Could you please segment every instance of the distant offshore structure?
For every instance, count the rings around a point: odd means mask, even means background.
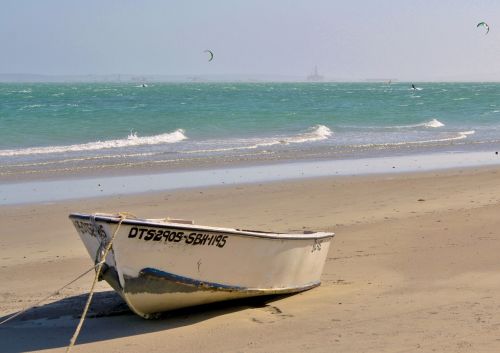
[[[323,81],[324,77],[318,74],[318,70],[316,65],[314,68],[314,72],[311,74],[307,76],[307,81],[316,82]]]

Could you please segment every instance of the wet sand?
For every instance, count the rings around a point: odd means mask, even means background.
[[[153,321],[144,320],[130,312],[107,284],[101,282],[90,315],[85,324],[74,352],[325,352],[409,352],[420,351],[473,352],[496,351],[500,348],[500,266],[500,168],[473,168],[447,171],[404,174],[325,178],[206,188],[43,204],[0,207],[0,316],[4,317],[17,311],[55,290],[90,267],[92,263],[67,216],[71,211],[92,212],[127,211],[143,217],[157,218],[166,216],[192,219],[201,224],[279,231],[314,230],[334,231],[336,235],[332,243],[319,288],[295,295],[269,301],[255,300],[226,303],[181,311]],[[38,308],[0,327],[1,352],[64,351],[77,323],[93,276],[89,275]]]

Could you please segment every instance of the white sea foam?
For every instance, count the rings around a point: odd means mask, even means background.
[[[22,90],[8,91],[11,93],[32,93],[32,90],[30,89],[26,89]]]
[[[443,123],[434,118],[430,121],[429,122],[423,123],[423,126],[431,128],[436,128],[446,126]]]
[[[201,149],[183,152],[186,153],[218,152],[238,150],[255,149],[260,147],[264,147],[282,144],[282,145],[321,141],[329,138],[334,133],[327,126],[321,125],[318,125],[311,127],[304,132],[293,136],[280,136],[271,138],[259,139],[249,139],[226,141],[232,145],[228,147]]]
[[[120,159],[124,160],[127,158],[138,157],[155,156],[161,153],[148,152],[146,153],[117,154],[104,155],[76,158],[70,158],[66,159],[54,160],[39,162],[28,163],[8,164],[4,164],[0,165],[0,169],[8,167],[26,167],[54,165],[61,164],[90,161],[98,161],[110,159]]]
[[[0,156],[15,156],[40,154],[61,153],[68,152],[91,151],[105,149],[120,148],[134,146],[167,144],[179,142],[187,138],[183,129],[179,129],[173,132],[150,136],[138,137],[137,133],[133,132],[125,139],[110,140],[93,142],[82,144],[59,146],[35,147],[19,149],[0,150]]]
[[[407,125],[395,126],[394,128],[400,129],[417,128],[425,127],[426,128],[437,128],[445,126],[445,124],[434,118],[435,119],[433,119],[429,121],[416,124]]]
[[[323,140],[328,139],[333,133],[327,126],[321,125],[317,125],[310,128],[305,132],[296,136],[289,137],[284,139],[285,143],[298,143],[311,142]]]
[[[471,130],[469,131],[459,132],[458,135],[463,137],[459,137],[462,139],[465,138],[469,135],[475,134],[475,130]]]
[[[21,110],[37,108],[46,106],[43,104],[30,104],[32,105],[27,105],[23,106],[20,108],[18,109]]]
[[[461,140],[467,138],[468,135],[471,135],[475,133],[475,132],[476,131],[473,130],[469,131],[465,131],[456,133],[456,135],[453,135],[449,137],[445,137],[440,139],[436,139],[421,141],[417,141],[401,143],[402,144],[421,144],[425,143],[442,142],[457,140]]]
[[[432,143],[445,142],[457,140],[461,140],[465,139],[470,135],[475,133],[474,129],[469,131],[458,132],[450,136],[436,139],[424,140],[415,141],[397,142],[389,143],[373,144],[369,144],[357,145],[357,147],[367,147],[388,146],[395,146],[412,145],[416,145]]]

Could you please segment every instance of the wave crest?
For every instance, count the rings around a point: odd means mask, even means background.
[[[280,137],[276,137],[264,139],[258,139],[240,140],[228,141],[225,143],[231,143],[248,144],[243,146],[240,145],[236,146],[225,147],[195,150],[183,152],[189,154],[193,153],[214,152],[218,152],[242,150],[249,150],[283,144],[287,145],[288,144],[312,142],[328,139],[334,132],[326,126],[322,125],[317,125],[309,128],[307,131],[294,136]]]
[[[179,142],[187,138],[183,129],[179,129],[173,132],[150,136],[138,137],[137,133],[133,132],[125,139],[119,139],[93,142],[81,144],[58,146],[36,147],[26,148],[20,149],[0,150],[0,156],[15,156],[56,153],[90,151],[105,149],[120,148],[133,146],[167,144]]]
[[[412,128],[419,128],[423,127],[428,128],[437,128],[445,126],[445,124],[444,124],[435,118],[432,119],[432,120],[425,122],[417,124],[409,125],[397,126],[395,127],[399,129]]]
[[[466,131],[460,132],[458,133],[458,137],[455,139],[462,139],[467,138],[468,135],[471,135],[475,133],[475,130],[469,130],[471,131]]]
[[[432,119],[431,121],[424,123],[423,122],[423,126],[431,128],[436,128],[446,126],[443,123],[436,119]]]
[[[290,143],[300,143],[318,141],[328,139],[333,133],[327,126],[323,125],[317,125],[308,129],[308,131],[299,135],[284,139],[285,142]]]
[[[365,147],[388,146],[394,146],[413,145],[417,145],[429,143],[435,143],[446,142],[465,139],[470,135],[475,134],[475,130],[466,131],[456,132],[454,135],[447,137],[433,139],[416,141],[395,142],[389,143],[381,143],[367,144],[357,145],[357,147]]]

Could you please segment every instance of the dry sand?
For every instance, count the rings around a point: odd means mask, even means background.
[[[144,320],[128,311],[107,284],[101,282],[90,317],[86,321],[74,352],[439,352],[498,352],[500,346],[500,169],[470,169],[417,174],[331,178],[212,188],[36,205],[0,207],[0,315],[6,317],[48,294],[91,266],[91,261],[67,217],[71,211],[127,211],[143,217],[170,217],[191,218],[201,224],[281,231],[302,230],[326,230],[336,232],[324,270],[320,287],[300,294],[265,302],[257,300],[221,304],[187,310],[152,321]],[[76,324],[93,277],[89,275],[40,307],[0,327],[0,352],[64,351]]]

